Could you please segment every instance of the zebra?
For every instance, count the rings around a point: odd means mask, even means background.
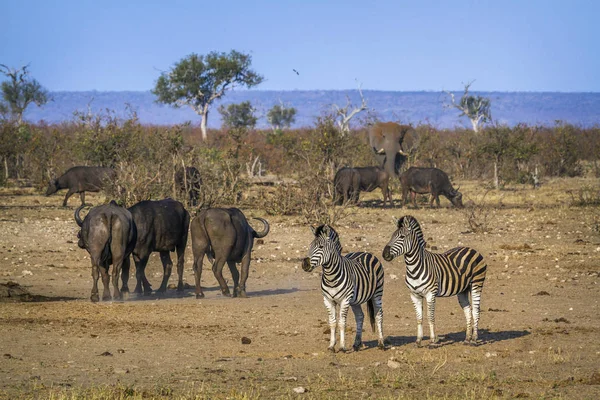
[[[411,293],[411,298],[416,312],[417,324],[417,346],[421,346],[423,335],[422,318],[423,297],[427,304],[430,333],[430,346],[435,346],[438,342],[438,338],[435,334],[435,297],[441,297],[458,296],[458,301],[464,312],[467,324],[465,344],[477,345],[481,294],[486,273],[487,266],[480,253],[470,247],[456,247],[441,254],[429,252],[426,248],[426,244],[420,225],[414,217],[406,215],[398,220],[394,218],[398,229],[393,233],[390,241],[383,250],[383,257],[387,262],[400,255],[404,255],[406,266],[406,283]],[[471,293],[472,309],[469,297]]]
[[[324,302],[329,314],[330,340],[328,350],[335,352],[336,338],[336,306],[339,306],[339,319],[340,351],[346,352],[345,343],[345,334],[346,318],[350,306],[356,319],[356,334],[353,346],[353,351],[358,351],[362,345],[362,329],[364,317],[361,305],[366,302],[371,325],[374,332],[377,327],[378,345],[379,349],[385,349],[383,337],[383,319],[382,300],[384,281],[384,271],[381,262],[373,254],[365,252],[357,252],[341,255],[342,247],[337,232],[331,227],[327,225],[322,225],[317,228],[310,227],[315,237],[309,248],[308,257],[304,259],[302,267],[304,271],[309,272],[321,265],[323,270],[321,286]]]

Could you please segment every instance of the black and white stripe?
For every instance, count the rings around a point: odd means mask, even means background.
[[[391,261],[395,256],[404,255],[406,266],[406,283],[411,292],[411,296],[416,312],[418,328],[417,337],[417,345],[421,344],[423,335],[422,322],[422,306],[424,297],[427,304],[430,329],[430,341],[433,345],[438,342],[434,328],[435,297],[445,297],[457,295],[459,303],[463,309],[467,324],[465,343],[474,345],[477,341],[481,294],[485,278],[487,266],[480,253],[470,247],[458,247],[447,251],[441,254],[429,252],[426,248],[422,230],[417,220],[411,216],[405,216],[397,220],[397,229],[383,251],[383,258],[387,261]]]
[[[339,317],[340,351],[346,351],[345,344],[345,328],[348,309],[351,307],[355,316],[357,326],[355,340],[352,348],[356,351],[362,346],[362,328],[364,317],[361,305],[366,302],[372,328],[377,330],[379,348],[384,348],[382,323],[383,319],[382,300],[384,280],[384,271],[381,262],[372,253],[360,252],[350,253],[345,256],[341,255],[342,249],[337,232],[331,226],[323,225],[313,230],[315,237],[309,248],[308,257],[304,259],[303,269],[308,272],[319,266],[323,268],[321,286],[325,305],[329,313],[329,324],[331,332],[329,350],[335,351],[336,337],[336,307],[339,307]]]

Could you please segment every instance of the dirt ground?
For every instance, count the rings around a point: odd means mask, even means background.
[[[74,195],[67,208],[60,207],[63,194],[45,198],[31,189],[4,189],[0,194],[0,398],[66,398],[70,395],[94,398],[158,397],[223,398],[475,398],[600,398],[600,318],[599,314],[600,230],[600,208],[572,206],[569,192],[599,181],[571,179],[550,181],[537,190],[522,186],[480,197],[468,194],[481,192],[476,182],[461,182],[465,199],[488,205],[476,218],[486,217],[491,230],[487,235],[470,233],[466,212],[449,208],[449,202],[442,198],[442,209],[352,207],[337,228],[345,251],[371,251],[379,257],[394,228],[390,217],[411,214],[420,221],[429,246],[440,252],[462,244],[477,248],[486,258],[488,269],[482,299],[480,346],[463,346],[465,322],[456,298],[439,298],[436,310],[437,333],[444,337],[441,348],[416,348],[416,318],[404,281],[404,261],[385,262],[384,331],[390,347],[385,351],[376,349],[376,336],[365,324],[365,350],[345,354],[328,352],[327,316],[319,288],[321,272],[305,273],[300,264],[313,235],[300,217],[268,217],[259,210],[244,210],[247,215],[267,217],[272,229],[262,244],[255,245],[248,284],[248,299],[222,297],[206,260],[202,283],[207,298],[195,300],[191,248],[186,253],[184,280],[191,285],[180,298],[172,287],[164,298],[131,296],[124,302],[90,303],[91,271],[88,253],[78,248],[73,211],[79,200]],[[154,289],[159,286],[162,274],[159,257],[152,256],[147,272]],[[91,194],[86,199],[96,205],[104,201],[104,196]],[[349,315],[349,339],[354,339],[354,318]],[[372,193],[368,199],[380,199],[380,193]],[[177,283],[175,272],[169,283]]]

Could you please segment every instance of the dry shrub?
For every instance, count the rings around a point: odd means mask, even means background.
[[[570,206],[596,206],[600,205],[600,186],[585,185],[581,187],[578,191],[568,190],[567,193],[571,196]]]
[[[478,202],[468,202],[462,211],[464,215],[471,232],[476,233],[485,233],[491,231],[490,222],[490,208],[485,206],[484,201],[490,190],[487,190]]]

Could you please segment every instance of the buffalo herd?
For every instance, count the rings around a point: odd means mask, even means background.
[[[90,298],[94,302],[99,301],[98,280],[101,275],[104,288],[102,300],[123,299],[123,294],[129,292],[130,255],[134,259],[136,280],[135,294],[152,294],[152,288],[145,274],[145,269],[151,253],[158,252],[163,266],[163,278],[157,293],[161,294],[166,291],[173,265],[170,253],[177,252],[178,292],[183,292],[184,257],[189,230],[191,234],[196,298],[205,297],[200,284],[204,257],[208,258],[223,295],[246,297],[246,285],[254,239],[265,237],[269,232],[269,223],[261,218],[254,218],[263,224],[262,231],[256,231],[249,223],[242,211],[236,208],[211,208],[200,211],[193,220],[182,203],[176,200],[142,201],[129,208],[123,207],[114,202],[91,208],[83,220],[80,214],[85,205],[85,191],[98,192],[117,176],[112,168],[77,166],[68,170],[58,178],[50,181],[46,195],[51,195],[61,189],[68,190],[63,202],[65,207],[70,196],[80,193],[81,204],[73,214],[79,227],[78,245],[89,252],[92,265],[93,285]],[[411,167],[399,173],[408,156],[402,147],[405,136],[414,131],[410,126],[387,123],[377,123],[369,130],[369,142],[381,166],[340,168],[335,175],[333,202],[338,205],[358,204],[360,191],[370,192],[380,187],[383,195],[383,205],[394,206],[389,185],[391,177],[399,178],[402,189],[402,205],[407,204],[411,193],[413,206],[417,207],[415,194],[431,194],[430,206],[440,206],[439,195],[445,196],[455,207],[463,207],[462,194],[453,187],[447,174],[440,169]],[[174,175],[175,187],[190,206],[196,207],[200,198],[202,179],[196,167],[181,167]],[[227,263],[233,279],[233,291],[231,293],[221,272]],[[109,288],[111,274],[113,281],[113,297]],[[123,285],[119,291],[119,275]],[[112,263],[113,269],[109,276],[109,268]]]

